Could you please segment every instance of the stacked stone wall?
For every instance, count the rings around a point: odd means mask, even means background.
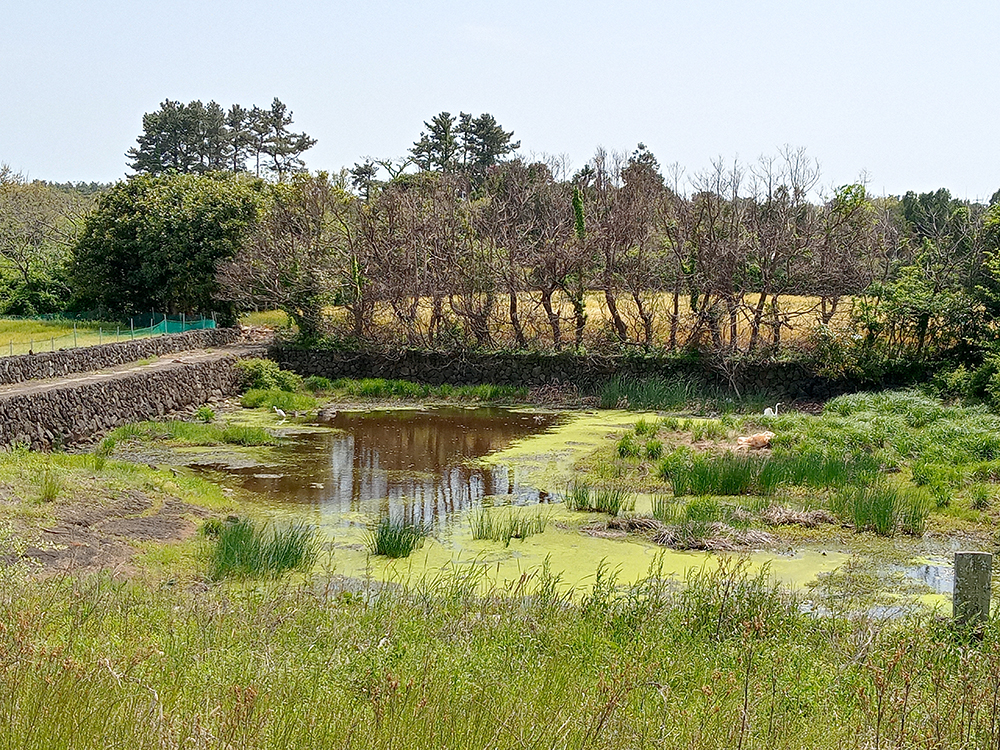
[[[199,330],[94,346],[40,353],[0,357],[0,384],[11,384],[33,380],[60,377],[71,374],[96,371],[119,366],[141,360],[194,349],[218,347],[234,343],[240,339],[241,333],[237,327]]]
[[[173,363],[160,368],[116,375],[91,381],[48,385],[43,383],[0,396],[0,445],[25,444],[37,449],[46,449],[87,441],[121,424],[162,416],[171,412],[230,396],[239,392],[239,377],[234,364],[242,354],[235,354],[217,358],[187,363]]]

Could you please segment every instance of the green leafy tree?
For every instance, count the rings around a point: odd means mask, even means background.
[[[187,104],[169,100],[162,103],[159,110],[143,116],[143,133],[137,138],[137,145],[128,151],[129,167],[139,173],[157,175],[170,172],[200,174],[225,170],[236,172],[246,171],[248,161],[252,160],[255,173],[260,176],[262,172],[274,174],[280,179],[304,169],[302,154],[317,142],[304,133],[293,133],[287,127],[293,123],[292,115],[281,101],[275,97],[270,109],[262,109],[255,106],[248,110],[236,104],[227,112],[214,101],[204,105],[200,100]]]
[[[424,124],[425,130],[411,150],[412,159],[422,170],[465,174],[476,184],[481,184],[488,170],[516,151],[521,143],[513,141],[513,131],[505,131],[491,114],[486,113],[476,117],[468,113],[461,113],[457,118],[443,111]]]
[[[75,191],[52,186],[38,181],[28,182],[4,165],[0,165],[0,311],[9,314],[31,315],[61,311],[69,301],[69,289],[66,278],[71,246],[79,228],[79,217],[92,200]]]
[[[263,183],[246,177],[221,175],[204,176],[175,174],[158,176],[140,175],[117,184],[101,196],[96,210],[87,218],[81,238],[75,249],[73,277],[80,305],[94,306],[111,313],[124,315],[153,310],[190,313],[217,311],[230,320],[234,309],[232,303],[217,299],[219,288],[215,279],[217,264],[236,255],[256,223],[265,198]]]
[[[454,172],[458,166],[460,149],[456,127],[456,118],[448,112],[442,112],[423,124],[426,129],[421,135],[419,140],[414,143],[411,153],[415,162],[422,170],[431,171]]]

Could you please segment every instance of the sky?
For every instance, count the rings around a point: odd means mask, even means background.
[[[364,159],[404,157],[430,118],[440,111],[490,113],[521,142],[521,155],[560,155],[579,169],[601,148],[630,152],[643,141],[663,165],[678,163],[692,177],[718,161],[752,163],[784,146],[803,147],[820,164],[822,190],[861,180],[878,196],[947,188],[958,198],[987,199],[1000,188],[1000,3],[995,0],[727,0],[458,2],[196,0],[0,0],[0,161],[31,179],[110,182],[128,175],[125,154],[140,133],[143,113],[156,110],[164,99],[266,106],[277,96],[294,112],[293,128],[319,140],[304,157],[310,169],[335,171]]]

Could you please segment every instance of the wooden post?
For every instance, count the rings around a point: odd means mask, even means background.
[[[962,626],[974,623],[981,623],[989,619],[990,613],[992,554],[984,552],[961,551],[955,553],[954,572],[955,577],[953,599],[953,610],[955,622]]]

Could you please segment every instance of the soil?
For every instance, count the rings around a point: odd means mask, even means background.
[[[33,559],[41,566],[34,574],[43,577],[59,573],[88,573],[104,570],[117,574],[129,575],[135,572],[131,562],[136,550],[134,543],[152,541],[161,543],[186,539],[196,532],[197,525],[193,519],[206,517],[209,513],[201,508],[175,500],[158,503],[141,491],[129,490],[114,498],[108,498],[99,505],[69,502],[53,505],[52,510],[56,522],[41,528],[37,544],[28,548],[24,556]]]

